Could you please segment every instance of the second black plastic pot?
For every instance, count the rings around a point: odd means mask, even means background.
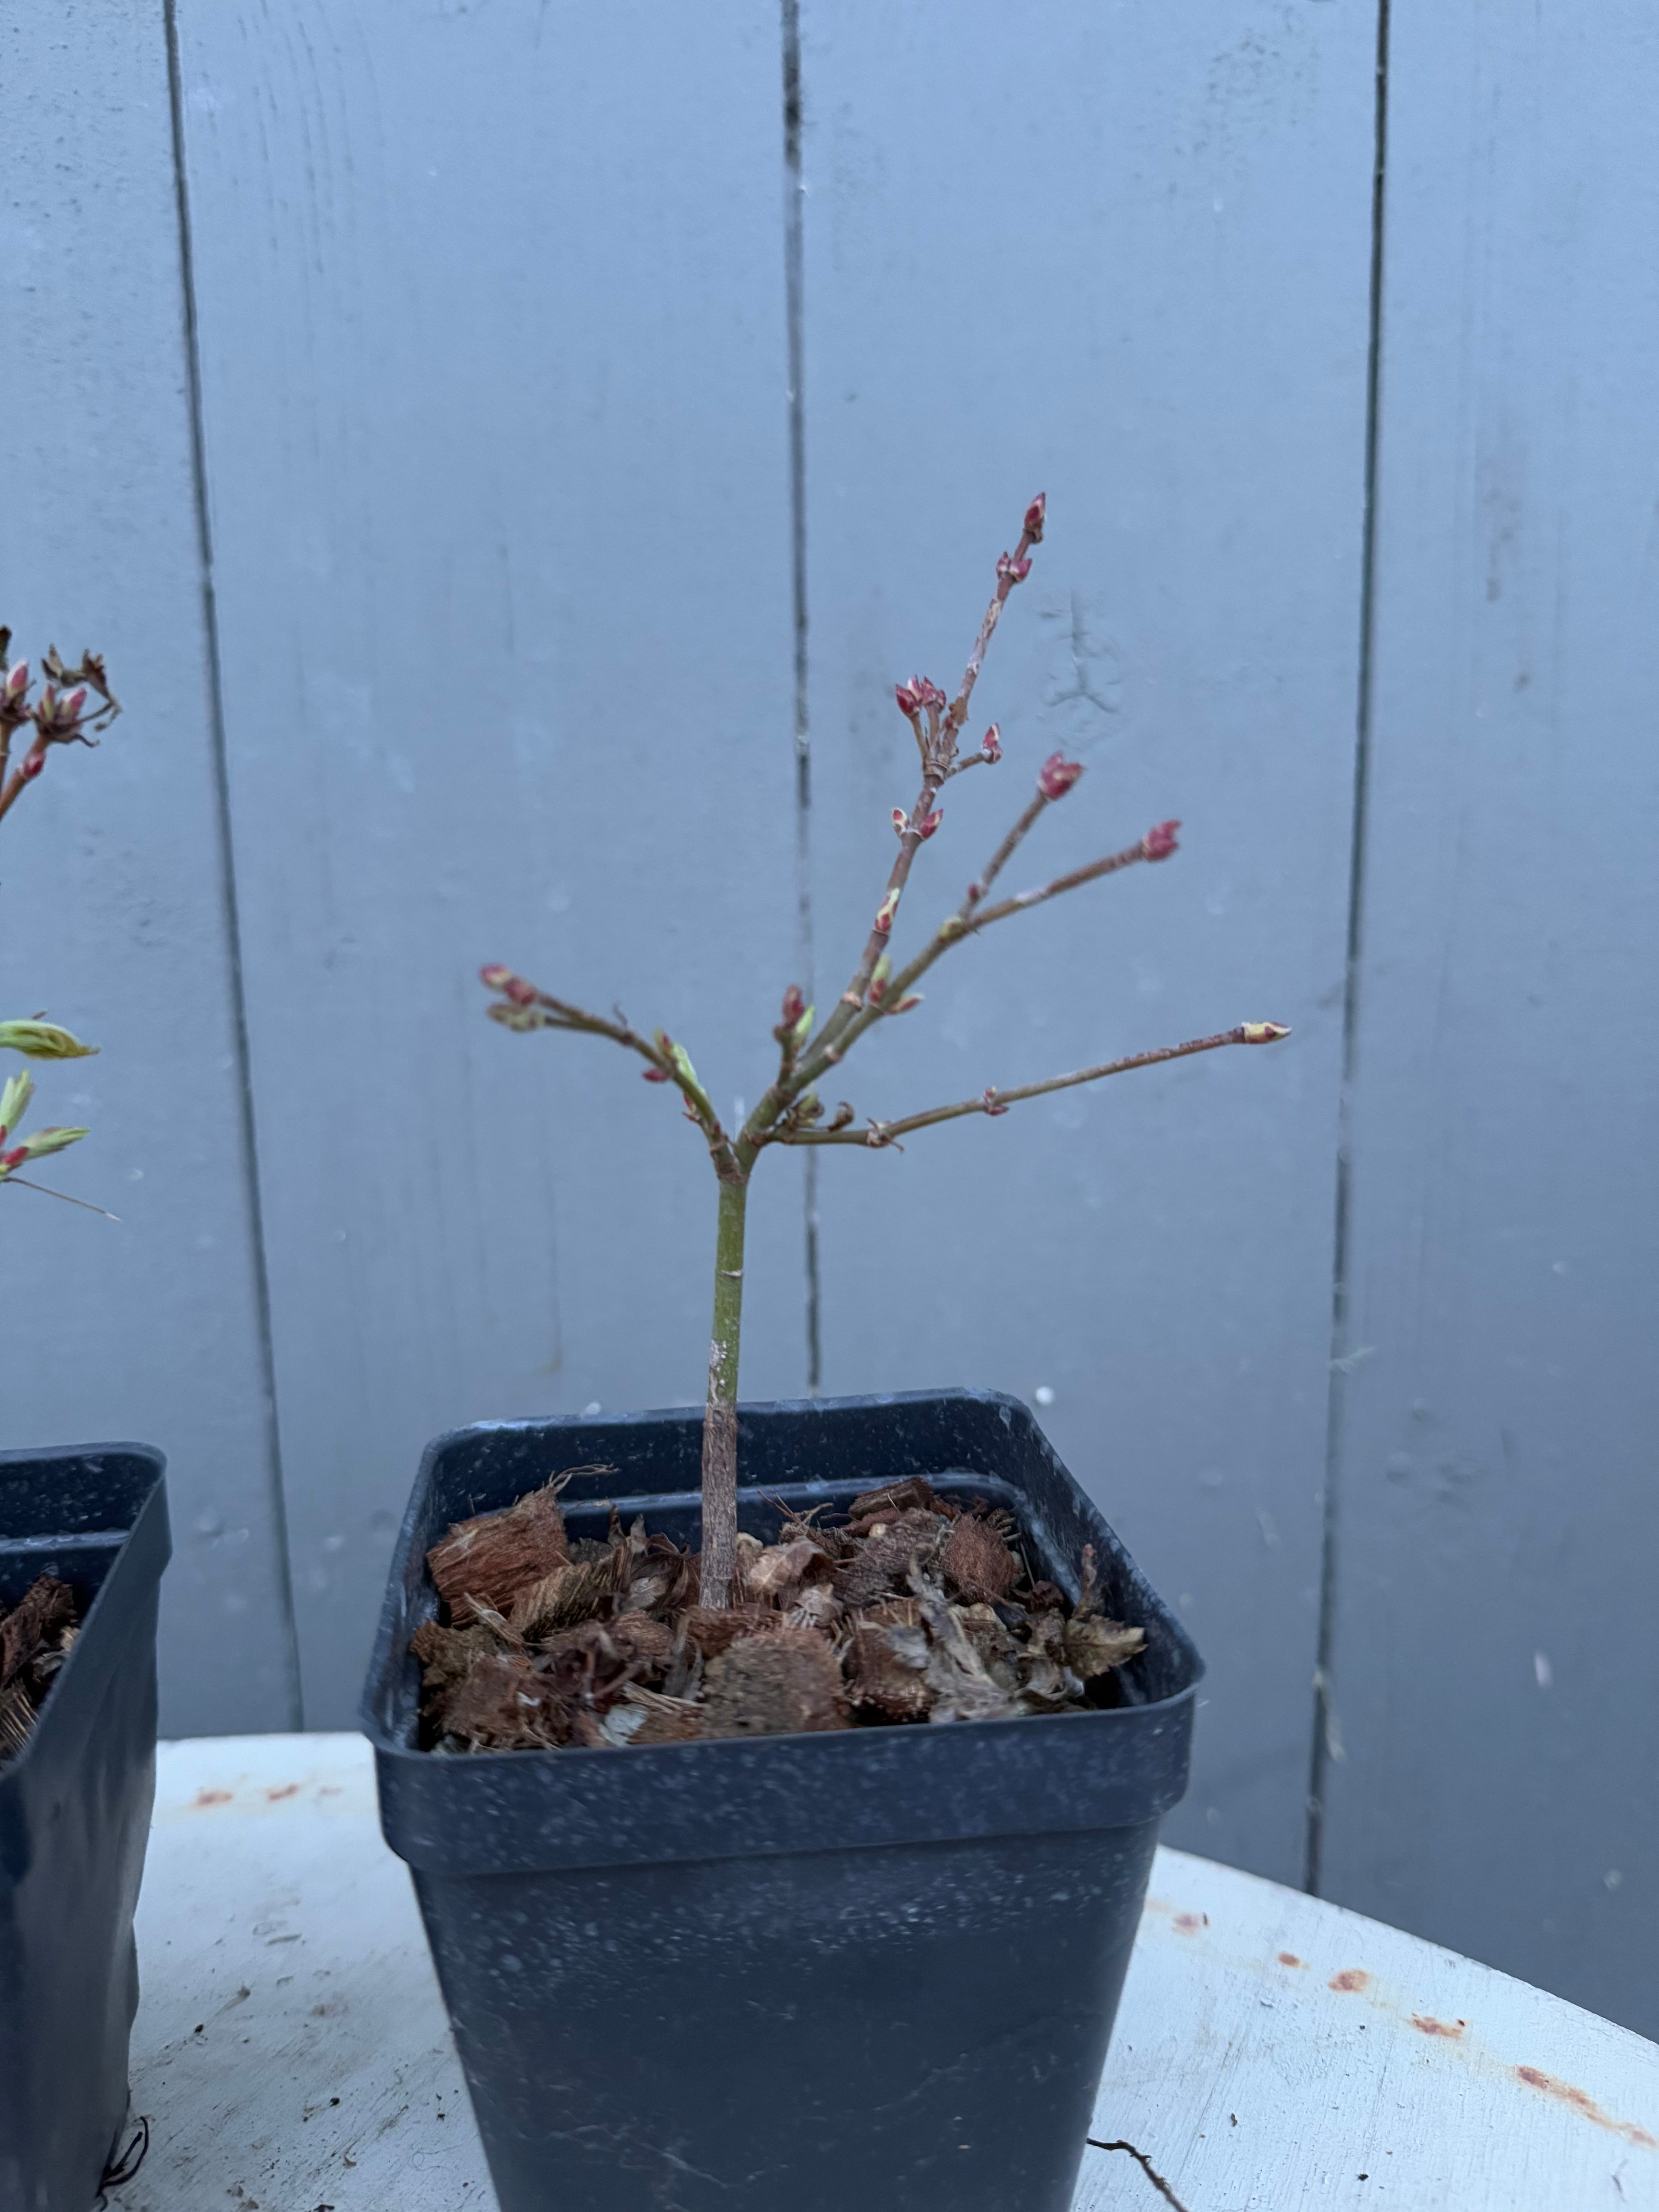
[[[507,1504],[566,1468],[605,1460],[616,1475],[574,1480],[563,1500],[574,1533],[603,1533],[610,1509],[695,1539],[700,1416],[686,1412],[475,1427],[428,1449],[398,1543],[364,1702],[387,1841],[410,1863],[502,2212],[757,2212],[760,2206],[803,2212],[1067,2212],[1162,1816],[1185,1790],[1198,1655],[1018,1401],[963,1392],[743,1407],[739,1431],[743,1527],[769,1536],[781,1502],[841,1504],[874,1484],[921,1473],[945,1492],[990,1497],[1014,1512],[1044,1572],[1075,1595],[1083,1545],[1095,1545],[1109,1611],[1147,1630],[1147,1650],[1120,1674],[1117,1707],[1010,1722],[892,1728],[635,1748],[434,1756],[417,1748],[418,1675],[407,1644],[437,1607],[423,1555],[454,1520]]]
[[[156,1734],[156,1631],[159,1581],[171,1551],[161,1453],[124,1444],[0,1455],[0,1606],[9,1610],[42,1572],[58,1576],[75,1591],[81,1626],[26,1745],[0,1768],[0,2212],[90,2212],[127,2111],[129,2037],[138,2000],[133,1922],[153,1801]]]

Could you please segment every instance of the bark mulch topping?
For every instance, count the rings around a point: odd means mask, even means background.
[[[1144,1632],[1108,1619],[1099,1601],[1093,1549],[1085,1547],[1076,1605],[1053,1583],[1032,1578],[1010,1516],[979,1499],[963,1505],[917,1477],[861,1495],[840,1525],[788,1510],[774,1544],[740,1535],[737,1602],[717,1611],[698,1605],[698,1558],[637,1520],[626,1530],[614,1514],[609,1539],[569,1538],[557,1499],[569,1474],[502,1511],[457,1524],[427,1557],[443,1613],[417,1631],[410,1647],[422,1666],[422,1742],[439,1751],[614,1747],[914,1723],[1020,1717],[1115,1703],[1109,1676],[1144,1647]]]
[[[77,1629],[76,1602],[70,1586],[49,1574],[42,1574],[0,1622],[0,1764],[20,1751],[27,1741],[52,1683],[73,1644]]]

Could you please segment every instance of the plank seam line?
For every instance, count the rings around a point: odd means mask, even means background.
[[[291,1728],[303,1728],[303,1708],[283,1467],[276,1391],[274,1344],[232,823],[221,651],[207,477],[203,395],[191,221],[187,180],[177,0],[164,0],[164,22],[174,170],[193,493],[209,683],[209,714],[220,868],[221,908],[226,931],[246,1204],[249,1221],[259,1351],[266,1404],[266,1449],[288,1675],[287,1699]]]
[[[1388,137],[1391,0],[1377,0],[1375,60],[1374,131],[1358,650],[1348,910],[1346,951],[1335,1190],[1327,1432],[1322,1520],[1318,1632],[1313,1689],[1303,1888],[1310,1894],[1321,1894],[1326,1835],[1326,1797],[1331,1760],[1340,1754],[1332,1669],[1339,1569],[1340,1458],[1350,1320],[1352,1094],[1358,1060],[1371,750]]]
[[[797,943],[802,970],[800,986],[809,1004],[816,998],[810,818],[811,804],[805,481],[804,255],[801,58],[799,0],[781,0],[781,19],[784,149],[784,243],[787,354],[794,712]],[[804,1147],[804,1243],[807,1395],[817,1396],[822,1384],[822,1312],[817,1150]]]

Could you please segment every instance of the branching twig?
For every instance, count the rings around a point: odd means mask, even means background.
[[[882,1016],[908,1011],[921,1001],[911,995],[915,984],[948,949],[995,921],[1032,908],[1052,897],[1139,861],[1162,860],[1177,849],[1175,834],[1181,825],[1172,820],[1155,826],[1138,843],[1053,880],[1048,884],[986,906],[976,902],[1018,840],[1012,831],[986,875],[972,886],[963,905],[943,924],[922,950],[878,992],[872,987],[870,1001],[844,1031],[838,1045],[820,1061],[809,1061],[805,1074],[816,1080],[830,1060],[839,1061],[872,1024]],[[1022,834],[1048,799],[1040,793],[1039,802],[1028,808],[1015,828]]]
[[[739,1172],[732,1147],[684,1048],[659,1030],[647,1041],[619,1015],[610,1020],[544,992],[504,966],[491,964],[479,971],[486,988],[502,995],[487,1010],[491,1017],[514,1031],[555,1029],[601,1036],[641,1055],[647,1063],[644,1079],[677,1085],[686,1101],[690,1117],[702,1129],[718,1173],[725,1179]]]
[[[796,1145],[838,1144],[881,1148],[916,1130],[979,1112],[995,1117],[1025,1099],[1093,1082],[1112,1075],[1231,1045],[1265,1043],[1289,1035],[1286,1026],[1270,1023],[1243,1024],[1228,1031],[1173,1046],[1139,1053],[1087,1069],[1006,1090],[989,1085],[979,1097],[889,1121],[871,1121],[866,1130],[805,1129],[779,1140]]]
[[[611,1020],[545,993],[502,966],[483,969],[483,981],[500,996],[489,1014],[515,1031],[546,1028],[605,1036],[642,1058],[646,1080],[678,1085],[689,1118],[702,1130],[719,1181],[715,1272],[702,1445],[702,1548],[698,1561],[701,1602],[708,1607],[729,1604],[734,1583],[737,1530],[737,1405],[748,1181],[763,1151],[772,1145],[893,1146],[907,1133],[977,1112],[997,1116],[1019,1101],[1226,1045],[1266,1042],[1289,1034],[1279,1024],[1260,1023],[1065,1074],[857,1129],[853,1107],[842,1102],[829,1120],[815,1085],[875,1022],[921,1004],[912,987],[949,948],[990,925],[1142,860],[1158,861],[1176,850],[1176,822],[1158,824],[1135,844],[1060,875],[1034,889],[988,903],[987,895],[1046,809],[1073,788],[1084,768],[1055,751],[1041,765],[1035,792],[957,909],[896,975],[889,951],[894,922],[919,848],[939,829],[939,793],[951,776],[1002,758],[1000,731],[993,723],[976,751],[963,757],[957,747],[983,659],[1013,586],[1030,574],[1031,550],[1042,539],[1046,501],[1040,496],[1027,509],[1016,552],[998,560],[996,588],[980,626],[955,699],[921,676],[896,687],[896,700],[916,738],[922,783],[913,811],[892,812],[899,850],[851,981],[815,1035],[814,1012],[798,987],[789,987],[773,1035],[779,1054],[775,1076],[734,1136],[725,1132],[684,1048],[660,1030],[642,1036],[619,1012]]]

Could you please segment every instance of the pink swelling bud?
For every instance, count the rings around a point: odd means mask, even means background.
[[[1177,849],[1176,832],[1182,825],[1178,820],[1172,820],[1154,826],[1142,839],[1142,857],[1148,861],[1156,861],[1167,858]]]
[[[1044,763],[1039,773],[1038,787],[1044,797],[1051,801],[1059,799],[1070,791],[1084,771],[1083,763],[1066,761],[1061,751],[1054,751]]]
[[[1034,544],[1042,543],[1046,512],[1046,492],[1036,495],[1026,510],[1023,526],[1025,536]]]
[[[494,991],[502,991],[513,977],[513,971],[501,964],[487,964],[479,970],[480,980],[486,988]]]
[[[7,698],[14,702],[27,691],[29,679],[28,665],[26,660],[21,660],[10,668],[6,676],[4,688]]]
[[[999,1103],[997,1093],[994,1086],[988,1086],[983,1094],[982,1101],[983,1109],[988,1115],[994,1116],[1006,1114],[1009,1109],[1006,1104]]]
[[[1002,753],[999,724],[992,723],[981,741],[981,756],[988,763],[994,764],[1001,760]]]
[[[1253,1044],[1278,1041],[1291,1033],[1288,1026],[1269,1022],[1264,1023],[1248,1023],[1242,1024],[1238,1034],[1240,1042]]]
[[[946,695],[928,679],[915,674],[908,684],[900,684],[895,687],[896,701],[907,717],[913,719],[923,709],[945,706]]]
[[[45,753],[38,750],[33,750],[24,757],[18,772],[25,781],[32,780],[41,773],[45,764]]]
[[[1000,556],[997,563],[996,573],[1000,582],[1016,583],[1024,580],[1030,572],[1031,562],[1029,558],[1016,559],[1006,552]]]
[[[512,975],[501,988],[506,998],[517,1006],[527,1006],[534,1002],[538,995],[535,987],[524,978]]]

